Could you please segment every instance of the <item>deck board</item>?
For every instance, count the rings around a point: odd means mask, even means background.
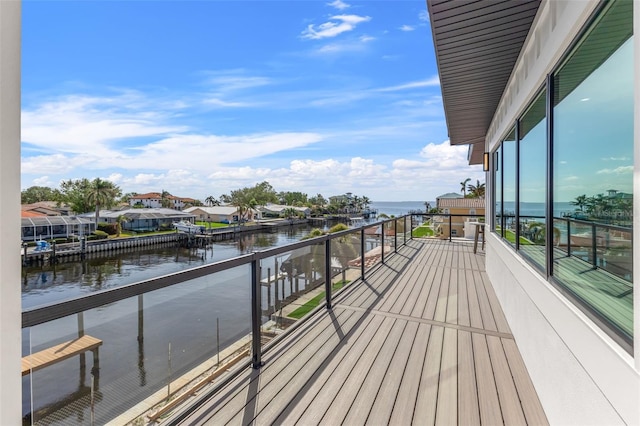
[[[484,268],[484,254],[474,254],[470,243],[421,239],[410,241],[394,255],[386,256],[385,263],[367,272],[366,282],[356,281],[336,298],[331,312],[319,312],[291,333],[278,341],[263,357],[265,364],[259,371],[248,369],[205,401],[182,424],[257,424],[401,424],[431,425],[436,424],[492,425],[503,424],[548,424],[547,420]]]

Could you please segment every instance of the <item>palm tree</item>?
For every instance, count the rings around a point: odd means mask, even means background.
[[[205,199],[205,203],[209,206],[219,206],[221,202],[211,195]]]
[[[287,207],[282,211],[281,215],[291,221],[291,223],[294,218],[298,217],[298,212],[295,208],[291,207]]]
[[[481,183],[478,179],[476,185],[470,184],[468,185],[469,197],[474,198],[481,198],[485,196],[485,183]]]
[[[119,188],[116,185],[109,181],[103,180],[99,178],[95,178],[92,182],[86,196],[88,202],[95,205],[95,217],[96,229],[98,225],[100,207],[102,206],[111,207],[114,203],[116,198],[120,196],[121,192]]]
[[[116,230],[117,232],[116,237],[120,237],[122,230],[122,224],[128,222],[129,222],[129,218],[124,215],[119,215],[116,220]]]
[[[575,201],[571,201],[570,204],[574,205],[579,208],[582,213],[584,210],[584,208],[587,204],[587,199],[586,194],[584,194],[577,197],[576,197]]]
[[[466,197],[467,186],[467,182],[471,181],[471,178],[467,178],[462,182],[460,182],[461,187],[461,191],[462,191],[464,196]]]
[[[171,206],[171,202],[168,198],[172,195],[169,192],[163,189],[161,193],[161,206],[164,208],[170,208]]]

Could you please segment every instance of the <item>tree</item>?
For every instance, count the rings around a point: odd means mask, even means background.
[[[33,186],[21,191],[21,204],[31,204],[43,201],[59,201],[61,194],[59,190],[43,186]]]
[[[93,207],[86,197],[90,190],[91,182],[86,178],[73,180],[69,179],[60,183],[61,202],[68,204],[74,213],[85,213],[91,211]]]
[[[297,212],[299,211],[292,207],[286,207],[281,213],[281,215],[291,221],[295,218],[297,218],[299,213]]]
[[[90,184],[90,186],[86,195],[88,202],[95,206],[95,214],[96,228],[98,224],[99,212],[101,207],[111,208],[115,204],[116,200],[121,194],[120,188],[111,182],[96,177]]]
[[[119,215],[116,220],[116,237],[120,237],[122,230],[122,224],[128,222],[129,222],[129,218],[124,215]]]
[[[221,202],[211,195],[205,199],[205,204],[206,202],[207,206],[219,206]]]
[[[304,205],[308,202],[308,197],[306,193],[296,191],[296,192],[287,191],[278,193],[278,198],[279,203],[290,206],[299,205],[301,204]]]
[[[467,182],[471,181],[471,178],[467,178],[462,182],[460,182],[461,186],[461,191],[462,191],[464,196],[466,197],[467,186]]]
[[[468,185],[468,189],[469,193],[468,193],[467,197],[472,198],[481,198],[485,196],[485,183],[481,183],[478,179],[476,185],[470,184]]]
[[[576,197],[575,201],[571,201],[570,204],[574,205],[579,208],[582,213],[584,210],[584,208],[587,204],[587,198],[586,194],[584,194],[577,197]]]
[[[170,198],[172,195],[167,191],[163,189],[161,192],[161,206],[164,208],[171,208],[171,202]]]

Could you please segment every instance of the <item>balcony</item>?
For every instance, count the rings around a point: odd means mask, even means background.
[[[484,269],[484,252],[473,253],[473,242],[462,240],[411,239],[412,219],[407,216],[233,259],[23,312],[23,332],[28,334],[29,354],[87,334],[100,340],[100,364],[87,377],[88,363],[83,357],[79,366],[70,359],[26,375],[33,390],[31,415],[34,423],[63,422],[72,418],[94,419],[96,423],[124,424],[138,418],[146,422],[159,420],[162,424],[291,423],[491,424],[512,423],[547,424],[545,415]],[[216,315],[223,315],[226,308],[230,318],[222,316],[223,330],[221,361],[215,346]],[[297,321],[290,318],[313,299],[320,304]],[[51,389],[63,394],[58,403],[48,404]],[[226,296],[239,291],[241,303],[232,304]]]

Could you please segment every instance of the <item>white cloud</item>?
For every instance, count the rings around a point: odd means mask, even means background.
[[[57,185],[51,181],[49,177],[45,175],[38,178],[36,178],[32,180],[33,186],[39,186],[54,187]]]
[[[426,87],[435,87],[440,85],[439,76],[435,76],[429,79],[412,82],[407,83],[399,85],[393,86],[377,89],[377,91],[384,92],[398,91],[403,90],[419,88]]]
[[[225,101],[221,99],[217,98],[211,98],[203,100],[203,104],[209,105],[214,107],[227,108],[237,108],[257,106],[259,104],[253,104],[245,102],[235,102]]]
[[[363,35],[364,36],[360,36],[359,39],[360,41],[365,43],[368,42],[375,40],[376,38],[371,36]]]
[[[333,2],[329,3],[326,4],[339,10],[343,10],[348,8],[351,6],[341,0],[334,0]]]
[[[426,10],[421,10],[418,17],[420,21],[429,21],[429,14],[427,10],[425,9]]]
[[[410,32],[415,30],[415,27],[408,25],[405,24],[398,28],[400,30],[406,32]]]
[[[630,158],[622,156],[623,157],[605,157],[601,159],[604,161],[630,161]]]
[[[112,173],[105,179],[116,184],[123,181],[124,177],[121,173]]]
[[[91,156],[116,158],[118,154],[111,146],[119,140],[163,135],[174,132],[185,131],[185,127],[165,124],[173,114],[156,110],[143,99],[132,102],[131,97],[127,95],[108,97],[97,97],[78,95],[64,96],[58,100],[45,102],[34,108],[22,110],[22,141],[42,150],[75,154],[83,154],[89,151],[86,147],[91,147]]]
[[[427,164],[431,166],[437,165],[439,169],[446,168],[461,168],[468,165],[467,158],[468,150],[468,146],[464,145],[451,146],[449,140],[439,144],[430,143],[421,149],[419,156],[426,159]]]
[[[371,20],[370,16],[348,15],[337,15],[330,17],[330,21],[328,21],[317,26],[310,24],[302,33],[302,38],[307,39],[321,39],[334,37],[342,33],[354,30],[358,24]]]
[[[633,172],[633,170],[634,166],[630,165],[632,166],[621,166],[614,169],[602,169],[597,171],[596,173],[599,174],[629,174]]]
[[[366,47],[362,42],[347,41],[341,42],[329,43],[319,48],[314,50],[312,53],[316,55],[337,55],[345,53],[349,53],[365,51]]]
[[[273,84],[273,80],[267,77],[261,76],[247,76],[245,70],[239,69],[234,69],[230,70],[210,71],[207,74],[206,83],[221,92],[229,92],[265,86]]]
[[[215,165],[230,164],[293,149],[307,146],[323,140],[323,136],[317,133],[301,132],[299,133],[267,133],[227,136],[223,135],[177,134],[136,148],[134,155],[118,159],[118,166],[127,169],[140,169],[142,164],[147,170],[158,170],[171,169],[177,164],[189,165],[190,170],[205,172],[210,171]]]
[[[73,157],[61,154],[54,154],[50,155],[42,155],[23,158],[21,162],[21,172],[24,174],[36,174],[40,175],[45,174],[50,174],[55,175],[69,173],[75,168],[84,164],[78,161],[73,161]]]

